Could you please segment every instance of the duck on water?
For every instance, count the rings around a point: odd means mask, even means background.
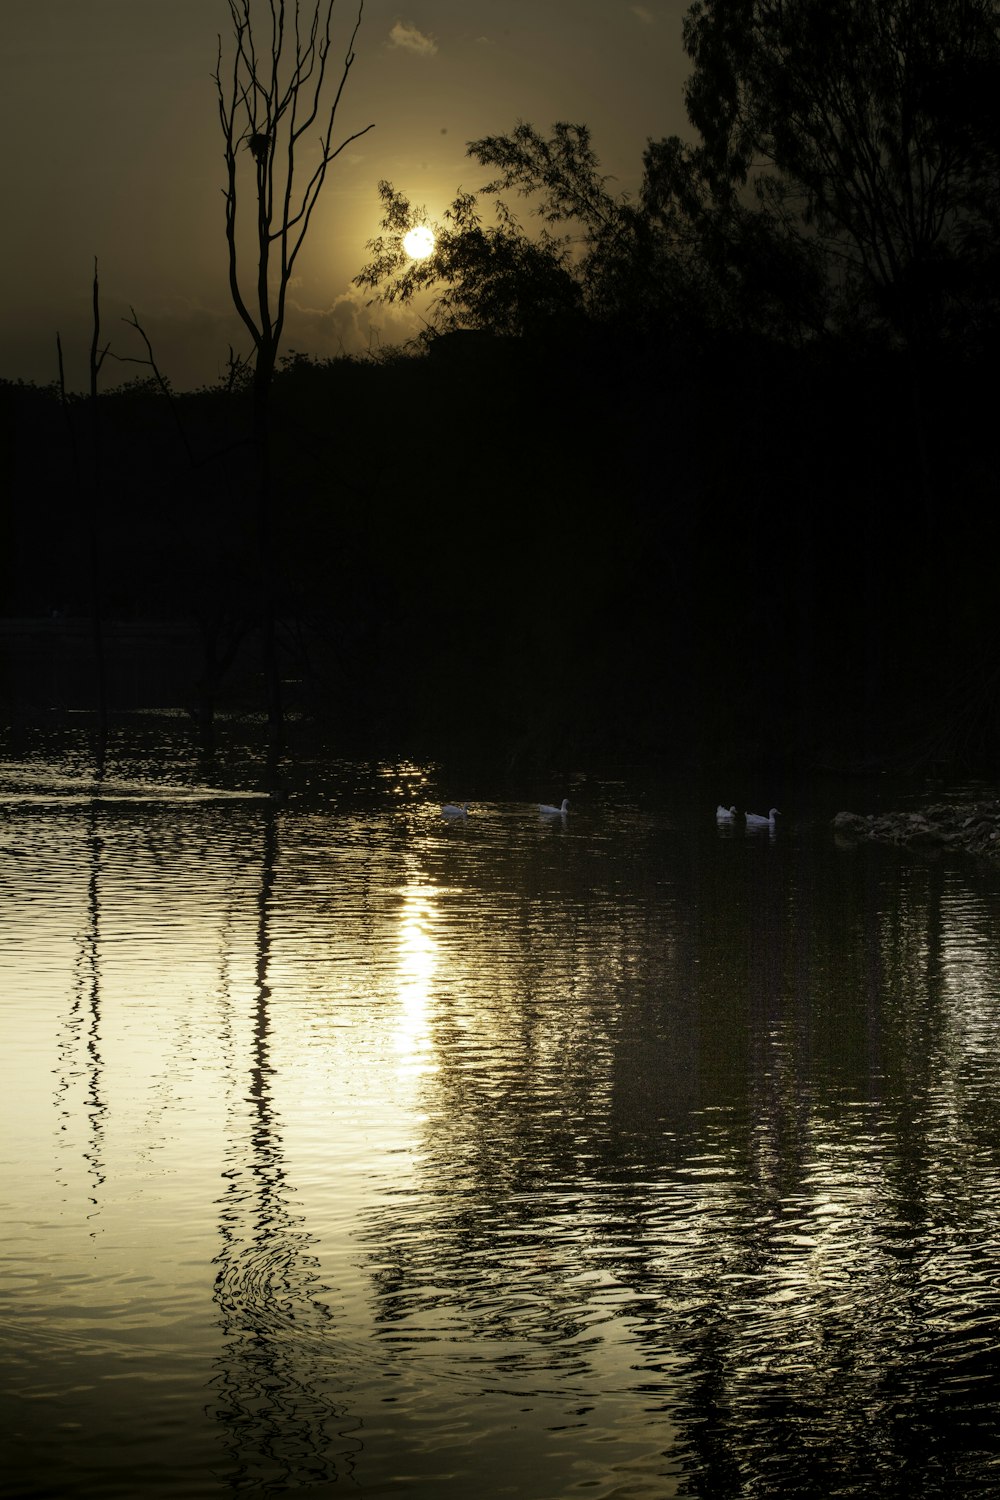
[[[776,821],[780,814],[776,808],[771,808],[767,816],[749,812],[745,813],[745,820],[748,828],[766,828],[775,829]]]

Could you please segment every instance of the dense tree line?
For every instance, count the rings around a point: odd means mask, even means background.
[[[323,720],[337,738],[420,747],[484,743],[510,751],[599,745],[685,757],[769,752],[856,760],[939,742],[941,753],[995,745],[997,704],[994,557],[997,538],[990,388],[975,366],[941,364],[926,392],[937,418],[917,448],[902,355],[818,360],[747,337],[731,337],[706,356],[682,345],[648,359],[597,340],[443,342],[427,355],[380,362],[290,360],[274,381],[275,569],[287,708]],[[242,395],[198,392],[176,398],[194,464],[158,391],[142,389],[104,396],[103,603],[108,620],[178,619],[195,623],[201,651],[183,700],[192,711],[263,708],[263,688],[247,678],[261,628]],[[86,528],[58,395],[17,386],[2,390],[11,439],[2,613],[23,618],[87,614]],[[929,539],[921,489],[927,482],[937,499]]]

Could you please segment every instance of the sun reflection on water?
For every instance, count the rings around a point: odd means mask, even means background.
[[[437,922],[436,899],[440,893],[437,887],[416,883],[403,889],[397,940],[397,993],[399,1016],[393,1039],[394,1048],[399,1057],[399,1071],[402,1076],[418,1076],[436,1071],[430,1028],[430,1015],[433,984],[439,961],[439,943],[435,933]]]

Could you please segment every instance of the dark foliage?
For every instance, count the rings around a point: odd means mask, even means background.
[[[934,745],[940,755],[994,744],[998,733],[992,564],[996,528],[987,385],[968,361],[925,371],[922,443],[917,443],[908,356],[796,351],[746,336],[719,337],[709,348],[583,335],[558,345],[498,340],[381,362],[290,360],[275,381],[276,565],[288,706],[316,717],[345,742],[503,746],[506,753],[594,747],[721,760],[732,751],[857,760]],[[106,605],[109,618],[196,620],[219,648],[238,646],[221,702],[259,708],[253,674],[254,589],[239,441],[245,398],[205,393],[178,398],[197,459],[193,470],[160,397],[141,391],[106,398]],[[23,617],[80,611],[79,518],[59,404],[52,393],[10,385],[3,390],[7,432],[14,437],[4,613]]]
[[[912,345],[968,334],[975,318],[969,297],[996,296],[984,277],[983,235],[997,225],[998,163],[995,115],[985,103],[1000,81],[1000,12],[992,0],[696,0],[684,23],[685,46],[695,65],[686,90],[688,113],[701,138],[698,156],[718,202],[725,205],[751,182],[762,214],[791,242],[812,239],[827,260],[831,280],[837,274],[840,317],[863,320]]]
[[[1000,6],[990,0],[695,0],[684,22],[684,42],[693,64],[685,95],[696,143],[673,138],[648,142],[638,200],[610,192],[585,125],[556,123],[548,137],[522,121],[510,133],[469,142],[468,153],[490,176],[476,193],[460,193],[436,230],[436,251],[424,261],[410,261],[401,245],[407,229],[427,216],[389,183],[380,184],[384,224],[357,282],[387,301],[434,293],[432,319],[438,328],[473,327],[511,334],[562,333],[569,318],[671,336],[728,330],[797,344],[833,333],[922,349],[948,343],[982,351],[997,327],[996,243],[1000,219],[1000,144],[993,101],[1000,78]],[[513,212],[511,197],[526,205],[528,227]]]

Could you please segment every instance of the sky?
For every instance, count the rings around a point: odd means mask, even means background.
[[[0,378],[47,383],[58,378],[57,333],[70,389],[86,387],[95,258],[101,287],[102,343],[111,342],[100,380],[109,387],[144,374],[142,342],[125,321],[133,311],[151,339],[158,365],[177,390],[215,383],[225,370],[229,347],[249,353],[248,337],[235,319],[229,294],[223,210],[224,156],[213,73],[221,34],[225,58],[232,30],[226,0],[14,0],[4,6],[4,38],[0,61],[0,121],[5,142],[6,232],[0,241]],[[546,133],[557,120],[588,125],[602,168],[622,192],[638,189],[645,141],[690,132],[682,100],[689,65],[680,42],[685,0],[366,0],[355,56],[333,131],[335,144],[371,125],[331,166],[290,286],[284,348],[324,358],[402,343],[422,326],[412,313],[368,304],[369,295],[351,286],[379,224],[378,182],[383,178],[437,219],[459,189],[476,190],[489,174],[465,154],[468,140],[509,131],[522,119]],[[340,66],[357,12],[356,0],[336,0],[333,59]]]

